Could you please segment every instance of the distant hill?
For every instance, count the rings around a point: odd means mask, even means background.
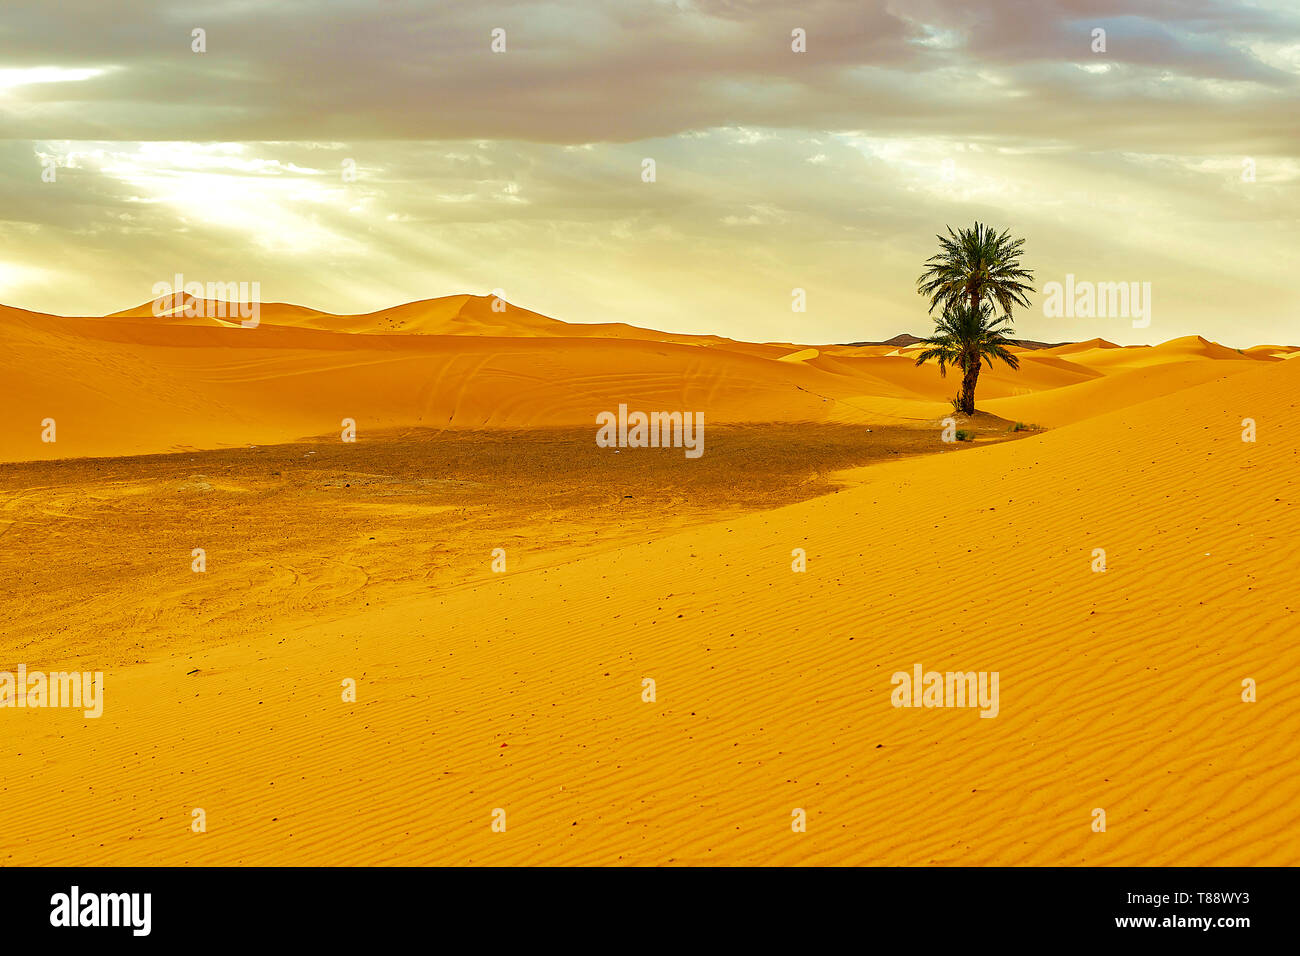
[[[901,333],[885,341],[866,341],[842,343],[847,346],[887,346],[897,348],[903,348],[923,342],[923,338],[907,333]],[[1031,340],[1010,339],[1011,344],[1025,349],[1042,349],[1053,348],[1070,343],[1047,343]]]

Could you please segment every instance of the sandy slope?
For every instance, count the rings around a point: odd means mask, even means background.
[[[1295,579],[1300,537],[1300,364],[1267,355],[1204,381],[1159,379],[1152,399],[1126,378],[1126,407],[1014,443],[869,467],[837,494],[454,590],[419,594],[328,624],[287,613],[273,637],[213,647],[198,633],[186,654],[112,670],[100,721],[65,712],[5,714],[8,746],[0,754],[0,861],[11,863],[710,863],[1300,864],[1300,705],[1291,690],[1300,676]],[[891,672],[924,666],[1001,673],[1001,715],[988,721],[971,710],[905,710],[889,706]],[[582,400],[606,399],[616,354],[634,369],[621,385],[669,402],[683,366],[671,347],[634,342],[591,354]],[[816,367],[838,355],[781,363],[731,354],[700,400],[750,388],[763,413],[789,399],[791,376],[845,377]],[[314,340],[279,360],[273,381],[309,390],[342,374],[351,388],[380,387],[403,367],[395,359],[349,379]],[[518,409],[549,396],[576,414],[582,403],[512,376],[501,344],[480,353],[457,343],[456,358],[527,392]],[[236,346],[220,373],[229,399],[268,380],[266,358]],[[65,368],[80,360],[87,337],[60,330]],[[570,339],[553,356],[555,375],[568,370],[579,347]],[[184,393],[177,358],[152,381]],[[1054,357],[1096,372],[1102,363],[1087,351]],[[339,701],[343,678],[359,681],[358,703]],[[207,810],[208,833],[189,832],[193,807]],[[808,573],[790,572],[794,547],[808,549]],[[1242,678],[1258,681],[1259,702],[1240,701]],[[791,833],[790,812],[807,809],[808,833]],[[1242,418],[1257,420],[1258,442],[1240,441]],[[508,832],[490,832],[493,808],[506,810]],[[1109,570],[1092,573],[1093,548],[1105,548]],[[1106,834],[1089,828],[1096,807],[1109,814]],[[657,702],[641,702],[644,677],[657,681]],[[116,341],[123,355],[160,346]],[[1061,391],[1095,386],[1089,375]],[[1204,353],[1183,362],[1219,364]]]
[[[464,327],[488,307],[476,299],[472,310],[436,299],[458,318],[426,323],[421,332],[384,330],[386,321],[368,317],[333,317],[353,330],[344,332],[280,324],[278,308],[268,305],[261,326],[248,330],[205,318],[206,325],[149,316],[121,316],[98,319],[61,318],[0,309],[0,351],[10,412],[0,424],[0,460],[22,460],[122,454],[266,443],[339,432],[343,418],[353,418],[360,433],[399,426],[470,427],[589,425],[598,413],[626,402],[635,410],[700,410],[710,422],[860,420],[879,409],[836,400],[869,392],[863,380],[852,373],[778,361],[791,347],[753,345],[709,337],[674,337],[646,331],[602,333],[545,319],[507,312],[518,325],[506,336],[485,318],[471,334]],[[56,420],[57,442],[41,442],[42,421]],[[404,322],[426,302],[397,309],[393,324]],[[881,397],[887,406],[917,397],[902,391]]]
[[[499,313],[490,298],[461,295],[416,302],[364,315],[346,316],[280,303],[264,304],[257,328],[239,328],[238,317],[186,316],[171,299],[158,317],[151,302],[104,318],[64,318],[0,307],[0,363],[8,412],[0,422],[0,462],[119,455],[272,443],[340,433],[344,418],[355,420],[358,433],[403,427],[481,428],[590,425],[599,412],[618,408],[700,411],[708,422],[930,422],[947,414],[958,376],[940,377],[934,366],[914,367],[915,348],[900,350],[745,343],[714,336],[675,335],[618,324],[572,325],[511,305]],[[1192,336],[1152,348],[1117,348],[1100,340],[1041,352],[1021,351],[1021,369],[986,368],[978,386],[982,402],[1028,397],[1036,401],[988,406],[999,413],[1050,425],[1129,403],[1150,387],[1153,395],[1292,354],[1280,346],[1239,353]],[[1161,366],[1183,369],[1171,378],[1142,376],[1135,387],[1079,389],[1095,379]],[[57,442],[41,441],[44,420],[55,420]]]

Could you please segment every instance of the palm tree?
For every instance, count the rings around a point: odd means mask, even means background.
[[[1033,272],[1022,267],[1019,260],[1025,240],[1012,238],[1008,229],[999,234],[994,229],[977,221],[972,228],[955,231],[948,226],[948,239],[937,235],[942,251],[930,258],[917,282],[918,292],[931,298],[929,313],[941,306],[941,318],[936,320],[935,336],[924,341],[931,346],[917,359],[917,366],[934,357],[939,360],[941,375],[946,375],[946,365],[955,364],[963,370],[963,383],[959,402],[962,413],[974,414],[974,388],[982,363],[998,357],[1015,370],[1019,361],[1005,349],[1013,332],[1011,314],[1013,306],[1029,307],[1027,293],[1032,292]],[[995,320],[993,304],[1000,305],[1003,315]]]
[[[930,359],[937,359],[941,376],[945,377],[948,365],[960,368],[963,374],[959,403],[961,413],[968,415],[974,414],[974,392],[981,367],[984,362],[991,367],[993,358],[1001,360],[1014,370],[1019,364],[1017,356],[1006,349],[1011,343],[1006,334],[1014,332],[1009,315],[996,316],[992,303],[986,300],[975,307],[963,298],[948,305],[936,323],[935,335],[921,341],[926,347],[916,358],[917,367]]]
[[[937,235],[942,251],[926,261],[926,268],[917,280],[918,292],[931,298],[930,313],[939,305],[946,307],[963,298],[975,309],[983,298],[996,300],[1006,315],[1011,315],[1013,305],[1030,306],[1025,293],[1034,291],[1028,283],[1033,281],[1032,272],[1021,267],[1019,260],[1024,244],[1024,239],[1012,239],[1008,229],[998,234],[990,227],[977,222],[972,229],[961,229],[956,233],[948,226],[949,239]]]

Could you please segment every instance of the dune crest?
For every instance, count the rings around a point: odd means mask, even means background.
[[[400,427],[477,428],[585,425],[618,403],[701,412],[709,422],[929,422],[943,417],[957,385],[913,361],[923,346],[802,346],[790,343],[747,343],[718,336],[665,333],[619,323],[569,324],[489,296],[459,295],[416,301],[366,314],[337,314],[285,303],[262,303],[257,328],[242,328],[237,307],[182,294],[99,317],[61,317],[0,307],[0,356],[11,413],[0,426],[0,461],[115,455],[273,443],[338,432],[345,417],[357,422],[358,433]],[[1100,338],[1054,348],[1021,350],[1019,372],[999,366],[981,374],[978,397],[983,408],[1047,425],[1065,423],[1297,353],[1275,346],[1239,352],[1191,335],[1153,347],[1121,348]],[[1163,365],[1184,369],[1176,374],[1125,375]],[[57,422],[56,442],[43,442],[41,421]]]

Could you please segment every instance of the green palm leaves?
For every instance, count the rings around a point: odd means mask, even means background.
[[[984,301],[977,309],[973,309],[966,303],[956,305],[946,310],[936,322],[935,334],[923,341],[927,348],[918,355],[916,365],[937,359],[941,374],[946,376],[946,366],[952,365],[965,370],[969,364],[982,362],[991,366],[993,359],[999,359],[1013,369],[1017,369],[1019,365],[1017,356],[1006,349],[1011,343],[1006,333],[1014,333],[1009,316],[996,317],[992,304]]]
[[[1025,240],[1011,238],[1009,230],[1000,234],[977,221],[972,229],[948,230],[949,237],[938,236],[942,251],[926,261],[926,268],[916,282],[920,294],[931,297],[930,312],[942,307],[932,336],[922,341],[926,347],[917,357],[916,366],[934,359],[945,377],[948,365],[959,367],[964,375],[959,406],[964,414],[974,414],[974,391],[981,366],[1000,359],[1013,369],[1018,369],[1018,358],[1008,350],[1014,330],[1011,317],[1012,306],[1029,307],[1027,294],[1032,292],[1033,273],[1019,265]],[[1002,315],[998,316],[994,305],[1001,307]]]
[[[990,227],[976,221],[972,229],[961,229],[956,233],[948,226],[949,237],[937,236],[942,250],[927,261],[925,269],[917,281],[918,293],[931,297],[930,313],[938,306],[947,307],[964,298],[975,309],[984,298],[996,302],[1009,317],[1014,305],[1028,308],[1027,293],[1032,292],[1033,274],[1020,266],[1019,258],[1023,251],[1024,239],[1012,239],[1008,230],[998,234]]]

